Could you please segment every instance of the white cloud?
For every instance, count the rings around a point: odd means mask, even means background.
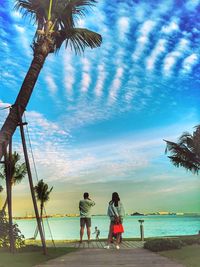
[[[89,74],[85,72],[84,72],[82,76],[81,91],[83,92],[87,92],[91,82],[91,78]]]
[[[90,72],[90,67],[91,69],[90,64],[91,64],[89,60],[87,58],[83,58],[82,60],[81,58],[82,66],[82,70],[83,72],[81,82],[81,91],[85,93],[88,91],[91,81]]]
[[[188,39],[182,38],[177,45],[173,51],[168,54],[167,55],[164,60],[163,63],[163,74],[168,76],[169,75],[172,73],[173,69],[176,64],[178,59],[184,57],[184,55],[190,48],[190,41]]]
[[[161,32],[162,32],[168,35],[175,31],[178,31],[179,29],[179,27],[177,19],[173,18],[169,24],[168,25],[164,25],[161,30]]]
[[[130,25],[130,22],[128,17],[120,17],[118,21],[118,28],[119,38],[122,42],[123,41],[126,39],[126,33],[128,33]]]
[[[154,68],[154,66],[156,62],[160,55],[161,55],[166,52],[166,48],[167,40],[163,39],[160,39],[157,43],[155,47],[152,51],[150,56],[147,58],[146,63],[146,68],[149,70],[153,70]]]
[[[94,91],[95,91],[95,95],[98,97],[101,97],[103,92],[104,86],[105,81],[107,73],[106,72],[106,67],[104,63],[103,63],[99,65],[98,68],[97,80],[96,85]]]
[[[184,59],[184,60],[182,64],[182,72],[185,73],[189,73],[191,72],[193,67],[198,63],[199,58],[197,54],[194,53],[192,54]]]
[[[70,51],[65,51],[64,56],[63,64],[64,64],[64,82],[64,86],[66,90],[67,96],[70,97],[72,96],[73,92],[73,87],[75,83],[75,69],[73,65],[72,56],[69,52]]]
[[[16,41],[18,43],[20,43],[26,56],[30,57],[32,51],[30,46],[30,42],[27,36],[25,28],[16,24],[14,25],[17,32],[18,32],[18,36],[19,36]]]
[[[188,0],[185,5],[188,10],[191,11],[195,10],[199,4],[200,2],[199,0]]]
[[[112,82],[111,87],[110,85],[109,100],[109,104],[111,104],[116,101],[118,92],[120,88],[122,83],[122,79],[124,72],[123,68],[122,67],[118,67],[116,71],[116,73]]]
[[[30,122],[31,129],[30,129],[34,134],[34,132],[37,133],[37,131],[35,131],[36,128],[42,133],[44,137],[46,136],[55,135],[53,134],[64,136],[69,136],[69,133],[66,131],[60,128],[61,127],[57,124],[48,120],[41,114],[37,112],[33,111],[30,111],[25,114],[27,114],[27,118],[31,123]]]
[[[149,36],[150,34],[153,30],[156,24],[155,21],[150,20],[146,20],[141,27],[138,32],[138,37],[136,43],[136,48],[132,55],[132,57],[133,61],[137,61],[141,56],[148,44],[149,40]]]
[[[50,93],[51,95],[55,95],[58,90],[57,86],[53,78],[52,74],[48,74],[50,73],[46,74],[45,79],[46,82]]]

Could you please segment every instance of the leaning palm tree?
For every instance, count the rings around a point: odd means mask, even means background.
[[[195,174],[198,174],[200,170],[200,125],[199,125],[195,127],[195,131],[191,134],[187,132],[184,132],[179,138],[177,143],[165,140],[163,140],[167,143],[166,152],[170,152],[172,156],[168,156],[173,164],[177,167],[184,167],[185,169],[190,171]]]
[[[49,196],[53,188],[52,186],[49,190],[48,185],[49,184],[44,183],[43,180],[40,180],[34,188],[36,195],[37,200],[40,202],[40,217],[43,222],[43,216],[44,204],[48,201],[50,196]],[[38,231],[38,227],[37,227],[34,235],[34,239],[37,235]],[[43,231],[44,233],[44,228]]]
[[[82,16],[85,14],[86,7],[93,6],[96,2],[96,0],[16,0],[16,9],[22,12],[25,16],[30,15],[30,17],[35,23],[37,27],[32,45],[33,53],[33,60],[23,82],[20,90],[15,102],[12,106],[4,124],[0,131],[0,160],[5,152],[5,148],[7,147],[12,136],[19,122],[19,118],[23,113],[28,103],[40,72],[45,61],[49,53],[53,53],[59,50],[64,42],[66,48],[68,45],[77,53],[85,52],[84,51],[86,47],[95,48],[101,45],[102,40],[101,36],[97,33],[84,28],[75,28],[74,18]]]
[[[20,163],[20,155],[16,152],[15,151],[12,155],[12,158],[10,164],[11,182],[11,190],[13,186],[20,183],[27,173],[26,164],[24,163]],[[0,168],[0,177],[1,179],[6,180],[6,171],[5,166]],[[7,196],[4,204],[2,208],[3,211],[5,212],[6,207],[8,203],[8,196]]]

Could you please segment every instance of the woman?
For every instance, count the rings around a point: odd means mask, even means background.
[[[107,249],[111,248],[110,247],[110,244],[112,240],[113,231],[113,227],[116,222],[123,222],[123,218],[125,214],[123,205],[122,204],[120,200],[119,196],[117,192],[114,192],[112,195],[112,200],[109,202],[107,214],[110,218],[110,224],[108,238],[108,242],[107,246],[104,247]],[[117,249],[121,248],[119,246],[121,234],[117,234],[116,243],[116,249]]]

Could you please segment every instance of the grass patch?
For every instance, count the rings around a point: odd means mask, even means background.
[[[48,248],[47,251],[47,255],[43,255],[42,252],[42,248],[37,246],[27,246],[24,248],[19,250],[14,254],[9,253],[9,252],[4,249],[0,249],[0,267],[31,267],[35,265],[43,263],[51,259],[61,256],[65,254],[77,250],[74,248],[63,248],[65,247],[59,248]]]
[[[199,267],[200,265],[200,246],[198,245],[193,245],[189,246],[186,246],[180,249],[181,250],[175,250],[165,251],[158,253],[161,255],[169,258],[180,263],[181,263],[187,267]]]

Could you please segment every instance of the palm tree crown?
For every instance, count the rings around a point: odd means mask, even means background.
[[[37,185],[36,185],[34,189],[35,189],[37,199],[38,199],[39,202],[40,200],[41,209],[41,213],[43,208],[44,207],[44,203],[48,201],[50,196],[49,196],[53,188],[52,186],[48,191],[48,184],[44,183],[43,180],[40,180]]]
[[[11,186],[21,182],[23,178],[24,178],[27,173],[26,165],[24,161],[24,163],[19,163],[20,159],[20,155],[16,152],[15,151],[12,155],[12,159],[10,163],[11,181]],[[0,170],[0,178],[4,180],[6,179],[6,171],[5,167],[2,167]]]
[[[12,155],[12,158],[10,162],[9,160],[9,165],[11,178],[11,182],[10,186],[12,191],[12,186],[16,184],[20,183],[27,173],[27,170],[25,162],[23,163],[19,163],[20,161],[20,155],[16,152],[15,151]],[[4,180],[6,180],[6,170],[5,166],[0,168],[0,178]],[[3,206],[2,210],[5,211],[8,201],[8,197],[7,197]]]
[[[184,132],[179,138],[177,143],[171,142],[172,141],[163,140],[167,143],[166,152],[170,152],[172,156],[168,156],[173,164],[177,167],[181,166],[197,175],[200,169],[200,125],[199,125],[195,127],[195,131],[191,134],[187,132]]]
[[[87,6],[93,6],[96,2],[96,0],[16,0],[16,9],[19,9],[25,16],[29,14],[37,25],[37,29],[35,37],[37,38],[37,42],[41,39],[47,38],[51,39],[52,43],[52,48],[51,53],[59,49],[64,41],[67,47],[69,43],[71,47],[77,53],[83,52],[86,47],[94,48],[100,46],[102,40],[101,35],[87,29],[79,28],[75,28],[75,19],[81,16],[84,16]],[[35,41],[33,45],[34,46],[38,44]]]

